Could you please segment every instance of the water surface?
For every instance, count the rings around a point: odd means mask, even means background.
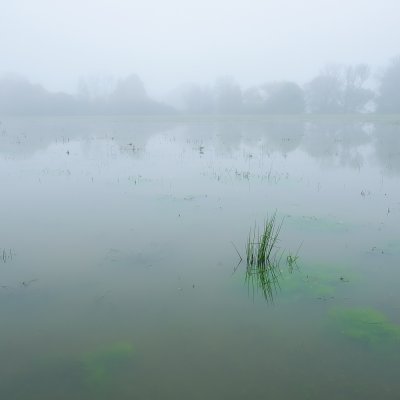
[[[0,390],[5,399],[244,399],[399,399],[400,387],[400,294],[398,289],[400,258],[400,126],[398,118],[356,119],[349,118],[141,118],[119,117],[33,118],[1,118],[0,133],[0,321]],[[240,261],[232,242],[243,256],[249,230],[276,211],[279,219],[284,218],[279,245],[282,250],[295,252],[300,246],[298,265],[291,275],[282,257],[282,274],[273,301],[266,301],[260,290],[245,283],[246,264]]]

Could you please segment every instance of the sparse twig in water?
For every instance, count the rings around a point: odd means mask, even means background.
[[[232,246],[233,246],[237,253],[240,259],[239,265],[242,260],[243,260],[242,257],[239,252],[237,248],[233,242],[231,241]]]
[[[290,273],[292,273],[295,266],[297,266],[297,261],[299,257],[298,254],[303,243],[302,242],[294,255],[290,252],[289,253],[286,258],[287,263],[289,270]]]
[[[13,254],[14,256],[12,249],[10,248],[9,250],[3,249],[2,250],[0,258],[0,262],[1,261],[4,263],[8,262],[6,261],[11,261],[13,258]]]
[[[22,281],[21,284],[22,286],[27,287],[34,282],[35,282],[39,279],[31,279],[33,280],[26,281]]]

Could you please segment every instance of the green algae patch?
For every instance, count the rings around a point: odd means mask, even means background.
[[[348,337],[365,343],[378,345],[387,344],[396,344],[400,345],[400,325],[390,322],[388,318],[382,313],[376,310],[368,308],[333,308],[330,312],[330,316],[343,334]]]
[[[351,284],[357,281],[358,277],[349,267],[326,264],[304,264],[299,266],[297,271],[290,275],[286,275],[282,280],[280,285],[283,292],[289,295],[295,295],[303,297],[311,297],[319,299],[327,299],[335,297],[338,292],[345,288],[347,284]]]
[[[117,342],[92,352],[86,353],[82,359],[85,381],[90,387],[94,388],[112,385],[118,377],[131,362],[134,355],[134,350],[132,345],[128,342]]]
[[[302,275],[286,276],[281,280],[280,285],[280,290],[283,296],[289,297],[304,298],[311,298],[322,299],[333,298],[335,295],[337,290],[337,286],[333,283],[326,281],[321,280],[317,277],[310,278]]]
[[[125,386],[134,378],[133,374],[135,363],[135,350],[130,342],[113,342],[94,350],[80,355],[62,354],[44,356],[27,365],[20,373],[14,382],[12,389],[13,395],[18,387],[16,398],[21,399],[30,398],[32,391],[41,399],[65,399],[65,393],[69,393],[69,399],[90,399],[94,398],[98,400],[119,398],[117,394],[121,388]]]

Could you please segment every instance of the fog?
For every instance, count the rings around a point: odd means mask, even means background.
[[[400,232],[400,0],[0,0],[0,377],[0,392],[3,400],[198,400],[288,399],[305,400],[400,400]]]
[[[251,87],[265,82],[284,81],[295,81],[302,86],[316,76],[324,65],[334,63],[350,65],[365,63],[371,66],[375,78],[388,61],[399,53],[400,27],[398,23],[400,5],[397,0],[334,0],[305,0],[301,2],[285,0],[241,0],[197,1],[171,0],[167,2],[158,0],[138,1],[114,0],[59,1],[45,0],[16,0],[2,3],[2,21],[0,25],[1,73],[16,73],[55,92],[78,93],[79,80],[97,77],[125,78],[134,72],[142,79],[150,95],[161,100],[168,99],[178,86],[193,82],[200,85],[211,85],[220,76],[233,76],[242,87]]]
[[[50,92],[41,85],[35,84],[24,78],[11,76],[0,78],[0,115],[154,115],[177,114],[212,115],[246,115],[333,114],[380,113],[387,114],[400,112],[400,56],[393,59],[383,71],[376,90],[371,89],[368,85],[371,77],[371,68],[367,64],[347,65],[330,65],[321,70],[319,74],[302,86],[293,81],[279,81],[262,83],[249,87],[242,87],[233,77],[221,77],[212,85],[187,84],[179,86],[165,102],[156,100],[149,95],[143,82],[137,74],[131,74],[124,78],[114,79],[80,79],[77,94],[72,95],[62,92]]]

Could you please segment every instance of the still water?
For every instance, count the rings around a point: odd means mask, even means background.
[[[96,117],[74,118],[0,118],[0,397],[8,400],[177,399],[400,399],[400,121],[395,118],[363,120],[328,118],[231,118],[223,119]],[[279,238],[281,257],[279,284],[274,287],[273,298],[266,299],[258,285],[246,282],[245,246],[250,229],[275,213],[283,223]],[[287,254],[299,255],[293,272],[287,268]]]

